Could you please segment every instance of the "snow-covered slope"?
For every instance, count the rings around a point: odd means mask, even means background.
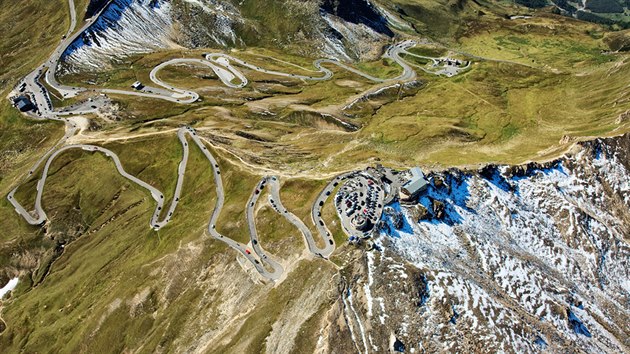
[[[100,70],[107,67],[111,60],[137,53],[143,53],[175,45],[173,41],[171,7],[169,2],[158,0],[114,0],[103,12],[99,18],[64,52],[64,60],[73,68]]]
[[[357,350],[364,348],[363,337],[371,351],[398,343],[406,346],[406,352],[436,351],[461,352],[531,352],[547,348],[557,352],[627,352],[630,348],[630,248],[628,244],[630,232],[630,135],[621,138],[601,140],[583,144],[579,152],[550,164],[512,167],[492,165],[474,174],[453,170],[433,175],[431,187],[415,206],[394,205],[405,217],[404,227],[397,231],[389,221],[377,243],[381,250],[365,255],[365,274],[347,288],[354,295],[354,307],[364,306],[358,321],[346,311],[345,319],[363,324],[354,326]]]
[[[73,71],[84,69],[92,70],[107,69],[112,60],[133,54],[149,52],[162,48],[181,46],[190,48],[205,47],[223,47],[272,45],[284,50],[293,51],[299,54],[332,57],[347,60],[366,57],[377,57],[382,47],[378,45],[394,34],[388,27],[388,20],[380,13],[378,8],[363,0],[345,1],[341,5],[328,2],[322,5],[317,1],[276,0],[268,7],[282,10],[294,23],[289,24],[285,18],[278,18],[276,10],[267,10],[259,3],[254,4],[250,1],[206,0],[113,0],[90,28],[68,48],[64,56],[66,70]],[[361,7],[353,6],[354,1]]]

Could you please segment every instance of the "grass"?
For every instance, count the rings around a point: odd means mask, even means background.
[[[179,163],[183,155],[183,149],[175,133],[166,135],[158,135],[123,143],[117,142],[103,145],[116,153],[123,162],[123,166],[127,172],[141,179],[161,191],[164,195],[165,204],[160,219],[166,216],[166,213],[173,199],[178,176],[177,173]]]
[[[22,115],[13,108],[5,98],[11,88],[23,77],[47,58],[57,44],[69,25],[69,18],[66,8],[55,3],[26,0],[22,2],[17,6],[1,3],[3,10],[0,14],[0,30],[3,34],[3,39],[0,43],[0,94],[2,98],[0,104],[0,181],[1,191],[6,190],[7,186],[2,182],[7,178],[13,178],[18,174],[13,171],[35,161],[34,151],[44,151],[62,136],[62,125],[58,123],[29,121],[24,119]]]
[[[261,177],[252,175],[243,171],[240,167],[226,161],[219,160],[219,164],[225,193],[225,202],[218,222],[216,228],[218,232],[239,242],[244,243],[249,242],[249,233],[246,220],[245,207],[251,193]],[[216,150],[211,150],[216,157]],[[258,232],[262,235],[261,228]]]
[[[57,122],[46,122],[27,120],[5,99],[10,89],[14,87],[21,78],[31,71],[48,56],[60,39],[69,24],[69,17],[64,7],[52,2],[41,2],[26,0],[17,5],[1,1],[0,6],[4,9],[0,14],[0,30],[4,34],[0,46],[0,101],[0,196],[0,230],[4,230],[0,236],[0,265],[0,279],[3,284],[6,277],[32,268],[32,264],[40,259],[44,262],[51,254],[55,244],[48,239],[43,239],[41,230],[27,225],[19,220],[5,196],[31,165],[48,149],[53,146],[63,133],[63,125]],[[29,279],[22,279],[18,285],[17,292],[26,291],[31,283]]]
[[[403,18],[413,25],[414,35],[419,35],[423,37],[438,38],[447,38],[454,35],[463,23],[467,23],[464,19],[476,20],[480,7],[473,3],[461,3],[456,6],[454,6],[446,0],[439,0],[435,1],[427,0],[395,0],[389,4],[391,13],[401,12]],[[497,9],[496,4],[484,4],[483,9],[487,12],[488,8]],[[489,12],[486,16],[493,16]]]
[[[251,162],[273,164],[272,168],[289,165],[297,169],[322,168],[319,163],[332,155],[337,155],[323,170],[340,170],[342,163],[360,165],[377,156],[399,167],[414,164],[464,165],[488,162],[520,162],[531,158],[560,140],[563,135],[588,136],[593,132],[588,123],[607,121],[599,130],[611,131],[617,128],[613,123],[617,115],[624,111],[622,82],[604,87],[601,80],[612,66],[625,73],[628,64],[616,57],[619,64],[607,62],[612,57],[599,54],[601,42],[586,34],[589,40],[573,48],[582,73],[553,73],[542,67],[558,64],[569,65],[553,55],[534,52],[527,55],[537,57],[532,69],[518,64],[527,62],[509,55],[496,58],[514,61],[514,64],[475,60],[472,70],[452,79],[422,78],[429,83],[419,94],[399,100],[387,101],[371,115],[360,117],[358,123],[365,127],[357,133],[337,133],[311,119],[284,120],[264,117],[277,121],[264,123],[250,112],[248,104],[231,108],[232,115],[250,121],[238,128],[230,121],[231,130],[252,131],[253,125],[259,136],[277,136],[265,144],[237,137],[232,140],[230,150],[237,149],[240,157],[258,156]],[[336,69],[336,81],[304,83],[300,91],[287,96],[286,103],[278,96],[257,100],[255,104],[279,113],[278,117],[302,117],[305,113],[288,109],[289,105],[297,103],[323,110],[358,92],[360,88],[338,85],[337,80],[363,80],[350,73]],[[541,37],[554,38],[538,28],[525,36],[516,29],[507,27],[498,35],[504,43],[501,52],[509,54],[511,46],[537,46]],[[186,84],[186,71],[181,68],[167,68],[162,74],[174,82]],[[362,68],[376,75],[396,75],[381,63],[361,63]],[[162,58],[156,54],[155,58],[142,60],[147,71]],[[300,70],[275,60],[274,69]],[[546,44],[561,56],[568,46]],[[277,156],[272,148],[282,144],[285,153]],[[621,104],[614,106],[612,101],[606,102],[607,97],[619,97]],[[191,112],[179,111],[173,114],[180,120]],[[469,37],[462,37],[463,49],[469,46]],[[286,134],[282,138],[272,131],[279,128]],[[289,61],[302,65],[309,64],[289,57]],[[210,122],[206,117],[204,124],[217,124],[217,117]],[[299,133],[301,138],[293,140],[292,135]],[[255,60],[251,50],[245,54]],[[563,95],[569,95],[568,99],[558,100]],[[466,153],[461,153],[463,146],[467,146]],[[352,140],[356,146],[348,149]],[[201,106],[190,111],[202,110]],[[569,102],[581,102],[573,106]],[[525,139],[534,135],[537,139]],[[573,32],[578,28],[568,27]]]
[[[205,102],[194,106],[207,105],[231,105],[262,98],[261,91],[269,92],[269,82],[277,81],[273,92],[281,96],[283,92],[292,98],[307,101],[316,101],[321,105],[339,103],[340,98],[357,93],[357,88],[340,86],[331,81],[321,82],[304,82],[300,80],[266,74],[240,67],[239,68],[250,81],[249,85],[241,90],[226,89],[209,68],[201,65],[178,65],[165,67],[158,74],[161,79],[177,87],[198,90]],[[196,50],[192,51],[164,51],[143,56],[135,55],[115,64],[114,69],[103,72],[70,74],[59,79],[66,84],[81,86],[90,86],[87,82],[93,82],[95,86],[119,89],[130,89],[130,85],[137,80],[150,85],[149,72],[160,63],[173,58],[200,58],[202,54],[214,50]],[[312,68],[312,59],[298,60],[293,56],[261,49],[261,55],[268,55],[280,58],[288,63],[270,59],[253,54],[259,49],[250,49],[246,52],[231,53],[237,57],[264,68],[290,73],[313,75],[320,74],[298,69],[294,65]],[[378,77],[392,77],[401,73],[400,67],[389,60],[360,64],[364,70]],[[338,74],[336,78],[343,79],[348,78],[362,82],[370,82],[361,77],[330,64],[326,66]],[[133,108],[137,99],[121,96],[115,96],[124,103],[126,109]],[[153,110],[149,109],[143,115],[150,115]],[[294,89],[297,84],[302,89]]]
[[[155,133],[186,124],[194,125],[219,148],[207,146],[219,160],[227,198],[216,228],[223,234],[243,243],[249,240],[244,212],[247,200],[262,172],[239,161],[232,153],[252,166],[264,166],[296,178],[282,177],[282,203],[308,225],[321,245],[310,215],[310,207],[331,174],[377,163],[403,168],[419,164],[430,167],[469,165],[491,162],[513,163],[552,157],[565,148],[557,143],[566,134],[577,138],[625,133],[630,127],[614,123],[620,113],[630,109],[626,78],[630,76],[630,57],[604,55],[606,33],[600,26],[544,15],[525,21],[506,21],[491,14],[477,16],[478,5],[468,3],[461,9],[451,8],[446,1],[394,0],[422,33],[437,35],[455,49],[497,60],[475,60],[472,69],[450,80],[419,74],[426,83],[416,96],[373,99],[374,108],[350,120],[364,128],[354,133],[337,131],[302,112],[314,109],[329,111],[374,84],[334,66],[335,80],[318,83],[284,79],[243,70],[253,82],[243,91],[225,90],[205,68],[168,67],[159,76],[173,85],[201,91],[203,102],[182,106],[157,100],[115,96],[122,120],[101,135]],[[258,352],[275,349],[273,338],[295,330],[293,349],[311,353],[319,335],[320,320],[330,307],[327,291],[335,292],[333,264],[321,261],[299,261],[279,286],[255,283],[236,261],[236,253],[206,235],[205,229],[216,199],[212,173],[204,156],[192,144],[182,197],[171,223],[156,233],[147,224],[156,205],[146,191],[118,176],[111,161],[102,155],[79,151],[66,152],[53,164],[44,195],[44,206],[52,222],[46,229],[29,226],[17,216],[5,197],[0,198],[0,277],[20,273],[20,284],[11,301],[3,305],[2,317],[8,326],[0,337],[0,347],[12,352],[106,352],[110,351],[177,352],[202,345],[204,340],[212,339],[211,352]],[[0,28],[7,38],[0,43],[2,97],[22,77],[45,59],[60,39],[68,23],[66,10],[58,4],[25,0],[18,6],[1,5]],[[61,123],[27,121],[3,99],[0,103],[0,191],[3,197],[35,160],[64,134]],[[314,58],[283,53],[304,44],[284,36],[303,27],[302,21],[270,21],[286,11],[277,3],[244,2],[243,16],[256,18],[267,32],[263,38],[244,29],[246,42],[260,46],[234,54],[266,68],[298,73],[309,72],[280,61],[263,59],[255,54],[268,55],[310,69]],[[150,182],[172,199],[182,149],[174,133],[107,143],[130,173]],[[205,51],[167,51],[128,58],[107,72],[63,77],[62,82],[83,84],[91,78],[100,86],[128,89],[135,80],[147,81],[152,66],[172,57],[197,57]],[[305,249],[298,231],[273,210],[261,204],[255,219],[263,247],[284,261]],[[345,240],[330,198],[322,214],[339,247],[335,255],[346,253]],[[388,60],[356,64],[377,77],[395,77],[401,70]],[[26,203],[34,199],[34,180],[19,189],[18,198]],[[423,55],[443,52],[433,46],[411,50]],[[265,108],[276,115],[259,115]],[[60,255],[60,241],[68,242]],[[267,41],[278,36],[279,43]]]
[[[355,65],[357,69],[368,74],[378,78],[385,79],[390,79],[402,74],[402,68],[396,63],[392,60],[388,58],[379,61],[373,62],[360,62]]]
[[[283,181],[280,192],[283,205],[301,219],[311,231],[318,247],[324,247],[324,241],[318,233],[311,216],[311,208],[317,196],[327,183],[327,181],[322,180],[291,179]]]
[[[67,11],[67,5],[61,6],[57,3],[28,0],[21,2],[20,6],[12,6],[4,1],[0,4],[3,8],[0,18],[0,30],[3,34],[3,39],[0,45],[0,65],[3,69],[0,73],[0,87],[6,88],[15,85],[17,81],[35,68],[48,57],[68,28],[70,21]]]
[[[458,47],[465,52],[479,56],[516,62],[540,68],[550,68],[563,71],[580,71],[587,67],[614,61],[612,57],[601,53],[607,49],[607,45],[599,38],[591,35],[594,31],[602,30],[599,26],[562,17],[543,14],[527,20],[525,24],[509,20],[481,21],[461,32],[462,36],[459,40]]]
[[[86,195],[85,200],[94,202],[89,209],[82,206],[81,210],[101,210],[102,215],[95,215],[84,220],[87,224],[96,226],[92,235],[81,237],[67,247],[62,257],[55,261],[53,270],[41,285],[20,295],[19,307],[12,306],[2,316],[11,325],[0,340],[4,348],[19,346],[27,351],[37,351],[41,348],[58,351],[86,348],[97,351],[110,350],[113,339],[118,349],[139,348],[145,345],[175,349],[179,347],[174,338],[184,338],[188,335],[183,329],[194,325],[182,321],[196,316],[189,304],[203,302],[203,293],[196,282],[177,282],[170,274],[178,275],[181,270],[171,270],[162,277],[154,271],[161,267],[173,267],[183,255],[176,256],[171,264],[163,260],[183,252],[181,244],[197,244],[201,252],[186,262],[186,268],[198,269],[208,267],[208,260],[216,264],[234,256],[217,242],[198,242],[203,231],[198,226],[206,223],[213,200],[213,183],[206,183],[211,177],[204,158],[197,149],[191,149],[190,169],[177,215],[169,226],[157,233],[149,230],[147,222],[154,205],[147,194],[123,180],[99,155],[91,154],[84,158],[74,160],[57,174],[51,175],[47,195],[61,196],[74,190],[97,193],[99,197]],[[320,261],[302,263],[279,288],[271,290],[256,286],[258,304],[249,308],[251,312],[236,332],[250,336],[235,336],[227,346],[215,349],[224,352],[243,345],[250,351],[264,344],[264,340],[255,340],[269,335],[273,321],[301,304],[296,298],[324,291],[334,268]],[[48,206],[57,211],[52,222],[66,224],[72,206],[62,201],[59,206],[53,206],[57,201],[49,198]],[[265,245],[267,232],[274,230],[273,223],[258,222],[262,241]],[[105,199],[104,191],[120,191],[120,186],[124,186],[121,195],[114,204]],[[151,164],[141,153],[129,153],[129,157]],[[92,165],[93,174],[76,175],[73,171],[85,170]],[[46,327],[37,329],[30,324],[42,321],[49,323]],[[213,314],[218,303],[203,309],[204,313]],[[320,296],[320,304],[312,311],[318,311],[326,297]],[[215,302],[228,302],[229,298],[215,298]],[[116,215],[116,223],[103,223]],[[172,292],[163,290],[175,287],[179,290]],[[226,175],[230,168],[221,166]],[[137,146],[129,146],[127,150],[135,150]],[[127,328],[121,336],[119,328]],[[301,240],[297,240],[299,248],[303,247]],[[249,338],[243,344],[239,338]],[[131,170],[135,163],[127,163]],[[102,188],[92,188],[95,183]]]
[[[454,80],[433,80],[418,95],[404,99],[381,108],[368,125],[357,135],[371,142],[364,147],[375,149],[371,153],[389,161],[410,165],[416,164],[463,165],[488,162],[519,163],[535,157],[537,153],[555,144],[566,134],[577,137],[592,135],[593,124],[610,133],[618,127],[614,122],[619,114],[630,108],[623,82],[605,79],[609,69],[605,67],[583,76],[575,76],[567,74],[548,74],[535,70],[508,64],[477,63],[473,70]],[[616,68],[618,76],[630,69],[630,64],[625,63]]]
[[[11,106],[8,100],[2,100],[0,103],[0,183],[8,178],[14,179],[22,172],[14,170],[24,168],[28,165],[35,163],[39,155],[44,153],[47,149],[54,145],[63,134],[63,125],[59,122],[27,120],[16,110]]]
[[[447,54],[447,50],[443,48],[432,46],[427,46],[417,45],[413,47],[408,49],[409,52],[417,55],[429,57],[441,57],[446,55]]]
[[[322,208],[322,217],[325,221],[327,227],[331,233],[336,244],[337,248],[341,248],[346,245],[348,240],[348,236],[344,231],[340,220],[337,214],[336,208],[334,202],[334,197],[339,190],[339,189],[344,185],[340,183],[338,186],[333,189],[329,198]],[[338,253],[342,253],[337,251],[336,251]]]
[[[195,282],[178,282],[178,273],[188,274],[193,269],[197,272],[211,264],[233,263],[234,253],[203,235],[214,201],[214,184],[205,158],[196,147],[192,148],[181,201],[172,222],[159,232],[152,231],[147,225],[155,204],[147,192],[120,177],[106,158],[99,154],[81,152],[64,154],[53,165],[44,196],[44,204],[52,220],[49,236],[55,235],[68,241],[76,225],[81,225],[86,233],[70,242],[60,258],[41,256],[54,264],[44,281],[34,289],[23,288],[18,292],[19,302],[4,311],[3,318],[9,325],[0,342],[3,348],[21,348],[26,351],[52,350],[60,352],[81,350],[98,351],[111,350],[114,341],[118,349],[139,348],[145,345],[175,349],[178,345],[175,339],[190,336],[183,328],[195,326],[182,321],[201,315],[190,305],[202,306],[203,314],[217,320],[216,307],[230,298],[215,299],[212,305],[205,305],[204,294]],[[320,262],[308,262],[301,265],[279,289],[274,289],[268,296],[265,289],[256,290],[258,305],[239,330],[256,338],[267,336],[271,328],[263,326],[250,327],[263,315],[270,321],[275,317],[283,316],[286,306],[278,307],[302,293],[310,295],[313,285],[321,292],[329,286],[321,283],[330,278],[332,267]],[[159,139],[107,145],[120,154],[125,168],[141,177],[161,176],[152,183],[162,188],[174,171],[173,167],[179,159],[179,145],[171,135]],[[243,208],[251,190],[246,181],[256,183],[259,179],[221,160],[221,167],[228,196],[224,211],[218,224],[227,235],[240,239],[234,217]],[[284,248],[283,256],[300,252],[304,246],[296,231],[276,214],[267,216],[264,210],[257,218],[261,242],[273,251]],[[160,163],[147,151],[161,139],[164,147],[173,147],[173,152],[163,152],[166,162]],[[203,282],[225,284],[219,273],[210,276]],[[163,274],[158,271],[162,267],[176,267]],[[47,327],[34,327],[32,323],[47,322]],[[178,259],[188,259],[182,271]],[[248,345],[257,346],[264,342],[253,340]],[[148,295],[139,296],[145,288]],[[299,306],[299,301],[290,306]]]
[[[262,227],[265,232],[264,234],[259,234],[260,241],[263,248],[279,258],[285,260],[300,253],[299,250],[304,248],[303,236],[299,230],[289,222],[281,215],[276,212],[272,207],[267,205],[266,196],[260,198],[256,207],[260,207],[255,215],[257,229]]]
[[[424,58],[421,58],[409,55],[404,55],[403,58],[408,62],[416,65],[421,67],[425,67],[428,64],[433,62],[432,60]]]

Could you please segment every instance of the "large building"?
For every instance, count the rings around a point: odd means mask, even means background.
[[[410,170],[411,174],[411,178],[401,187],[400,193],[400,197],[401,201],[409,201],[415,198],[422,192],[428,188],[429,183],[425,177],[423,172],[419,167],[415,167]]]
[[[18,96],[14,101],[15,107],[21,111],[24,112],[30,111],[34,109],[35,109],[35,107],[31,101],[30,100],[30,99],[25,96]]]

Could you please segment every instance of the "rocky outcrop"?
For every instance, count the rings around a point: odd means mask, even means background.
[[[381,34],[385,35],[392,38],[394,34],[388,26],[387,20],[370,1],[364,0],[323,0],[321,3],[320,8],[327,13],[338,17],[347,22],[355,24],[362,24]]]
[[[429,175],[432,185],[415,206],[391,205],[405,216],[403,228],[383,227],[374,251],[366,255],[364,275],[356,277],[356,285],[350,284],[354,309],[363,323],[355,326],[355,339],[360,349],[365,337],[368,343],[384,352],[391,344],[391,333],[406,346],[405,351],[450,352],[533,352],[546,348],[554,352],[628,352],[629,290],[627,280],[630,276],[628,236],[630,232],[630,135],[581,143],[573,153],[555,161],[514,166],[489,165],[476,171],[449,170]],[[417,211],[420,207],[430,215],[420,218]]]
[[[381,45],[394,34],[388,26],[388,21],[371,2],[363,1],[312,1],[274,0],[266,6],[244,2],[235,2],[223,0],[114,0],[110,4],[94,0],[88,8],[88,15],[95,15],[103,6],[107,6],[98,19],[64,53],[65,71],[100,70],[109,68],[112,61],[134,54],[150,52],[163,48],[176,47],[198,48],[258,46],[270,46],[304,55],[334,57],[343,60],[351,60],[359,58],[377,58],[381,53]],[[277,17],[276,9],[282,9],[297,23],[289,25]]]
[[[171,46],[175,46],[172,29],[173,21],[171,17],[171,3],[160,0],[115,0],[108,4],[101,14],[88,29],[69,46],[62,57],[67,65],[63,65],[66,71],[73,71],[82,69],[101,70],[109,68],[111,61],[128,56],[132,54],[144,53]]]

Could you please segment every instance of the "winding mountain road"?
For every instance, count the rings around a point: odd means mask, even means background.
[[[269,265],[274,270],[269,275],[275,279],[277,279],[284,273],[284,268],[276,261],[266,255],[260,244],[256,227],[254,211],[258,199],[267,182],[268,178],[264,176],[261,181],[256,186],[249,199],[246,206],[246,215],[250,237],[250,241],[255,252],[263,262]]]
[[[100,152],[111,158],[119,174],[139,186],[147,190],[157,204],[150,221],[151,227],[155,230],[161,229],[171,220],[181,196],[186,168],[189,157],[189,148],[187,136],[197,145],[210,163],[213,171],[217,196],[217,200],[208,224],[208,232],[213,238],[223,242],[240,253],[251,262],[259,273],[264,277],[271,280],[278,280],[285,270],[280,264],[267,256],[259,243],[253,215],[253,208],[249,207],[247,215],[252,246],[258,257],[273,268],[272,272],[267,271],[255,257],[248,251],[247,246],[222,235],[216,229],[216,223],[224,204],[225,196],[219,166],[216,160],[191,127],[183,127],[178,130],[178,136],[183,148],[183,156],[178,168],[178,176],[174,195],[166,215],[162,220],[159,219],[165,204],[164,194],[159,190],[148,183],[128,173],[124,168],[119,158],[113,151],[96,145],[78,144],[67,145],[57,149],[47,158],[40,178],[37,182],[35,204],[33,212],[27,211],[15,198],[17,187],[8,194],[7,199],[14,207],[17,213],[23,217],[25,221],[32,225],[41,225],[47,221],[47,216],[42,205],[42,198],[50,166],[57,157],[64,152],[74,149],[79,149],[90,152]],[[253,193],[247,205],[255,205],[259,193]],[[77,125],[73,125],[61,141],[65,140],[74,133]],[[29,175],[42,163],[38,161],[34,167],[30,170]],[[262,186],[267,179],[263,179]]]
[[[403,71],[399,76],[392,78],[378,78],[333,59],[317,59],[312,64],[322,76],[312,76],[295,74],[265,69],[224,53],[211,53],[205,55],[205,59],[185,58],[177,58],[168,60],[154,67],[150,73],[150,80],[154,83],[168,91],[168,93],[139,90],[135,91],[115,89],[95,89],[96,92],[162,99],[177,103],[188,104],[197,101],[200,96],[196,92],[175,87],[159,79],[157,74],[162,69],[168,66],[182,64],[195,64],[210,67],[225,86],[235,89],[240,89],[246,86],[249,82],[246,76],[239,70],[232,63],[252,70],[271,75],[314,81],[323,81],[328,80],[333,76],[333,72],[321,64],[332,64],[372,81],[379,83],[413,80],[416,76],[416,72],[399,56],[414,43],[410,41],[404,41],[389,48],[383,57],[392,59],[402,67]],[[56,84],[49,82],[52,87],[59,90],[63,89]]]
[[[310,230],[300,218],[286,209],[281,201],[280,194],[280,185],[277,177],[273,176],[267,179],[270,186],[270,191],[269,202],[275,211],[283,216],[301,232],[303,236],[308,249],[312,254],[326,259],[331,255],[335,248],[334,243],[325,242],[324,248],[319,248],[316,243]],[[326,237],[323,237],[325,241],[330,239]]]
[[[330,231],[327,227],[322,217],[321,211],[325,203],[340,182],[354,175],[357,172],[347,172],[336,177],[327,184],[317,197],[311,208],[311,216],[313,223],[316,227],[320,235],[325,241],[326,245],[323,254],[330,254],[335,248],[334,240]]]
[[[63,85],[56,80],[56,73],[60,60],[71,45],[95,22],[112,0],[75,32],[77,17],[74,0],[68,0],[70,11],[70,27],[60,43],[48,59],[20,82],[21,90],[29,94],[37,109],[37,114],[30,114],[34,117],[63,121],[66,125],[66,131],[63,137],[38,160],[19,184],[6,197],[26,222],[32,225],[40,225],[49,220],[41,203],[50,167],[55,159],[64,152],[75,149],[101,153],[112,159],[117,171],[121,176],[148,191],[156,203],[149,225],[155,230],[160,230],[172,219],[181,196],[189,154],[188,138],[198,146],[211,165],[216,189],[216,202],[208,223],[208,232],[211,237],[224,243],[244,256],[265,279],[277,280],[285,273],[282,265],[267,255],[259,242],[255,222],[254,208],[263,188],[268,184],[271,188],[269,201],[276,210],[301,232],[309,251],[315,255],[327,259],[335,249],[335,243],[321,216],[321,208],[338,183],[353,173],[337,176],[319,195],[311,210],[313,222],[325,244],[323,248],[318,247],[309,228],[296,216],[283,206],[280,197],[280,186],[277,177],[263,177],[248,200],[246,212],[251,244],[255,255],[250,252],[247,246],[221,234],[216,229],[216,224],[225,202],[225,197],[219,165],[214,157],[197,135],[193,128],[185,127],[178,129],[177,134],[183,150],[182,158],[178,166],[178,175],[173,198],[167,210],[163,210],[166,204],[164,194],[148,183],[128,173],[124,168],[119,158],[113,151],[96,145],[84,144],[63,145],[77,132],[77,124],[70,119],[62,117],[67,115],[92,113],[103,105],[104,100],[90,100],[84,104],[57,109],[53,106],[47,88],[39,81],[42,77],[49,86],[60,93],[63,98],[73,97],[89,89]],[[181,104],[189,104],[199,100],[199,94],[193,91],[175,87],[159,79],[158,72],[169,65],[189,64],[202,65],[211,68],[226,86],[236,89],[245,87],[248,83],[247,77],[233,64],[263,73],[306,80],[322,81],[330,79],[334,73],[323,64],[332,64],[374,82],[404,81],[415,79],[416,73],[399,55],[415,43],[411,41],[405,41],[388,48],[383,57],[392,59],[403,68],[402,74],[394,78],[377,78],[333,59],[316,59],[313,64],[318,75],[308,76],[268,70],[223,53],[209,53],[204,59],[184,58],[171,59],[154,67],[150,73],[150,80],[163,89],[120,90],[116,89],[90,89],[90,93],[117,94],[162,99]],[[45,161],[41,176],[37,182],[34,210],[29,211],[15,199],[15,195],[19,185],[24,184]],[[273,270],[266,269],[265,264]]]
[[[109,89],[105,88],[88,90],[94,93],[125,95],[161,99],[176,103],[187,104],[193,103],[199,99],[199,94],[193,91],[174,87],[158,78],[157,73],[166,66],[181,64],[194,64],[208,66],[214,71],[223,84],[231,88],[238,89],[245,87],[249,82],[246,76],[239,70],[232,63],[252,70],[271,75],[315,81],[322,81],[330,79],[334,73],[330,70],[322,64],[332,64],[372,81],[380,83],[394,81],[405,81],[415,79],[416,73],[400,56],[408,47],[413,46],[415,42],[407,40],[389,47],[383,57],[391,59],[403,68],[402,74],[394,78],[379,78],[368,74],[334,59],[318,59],[313,62],[315,69],[322,75],[314,76],[294,74],[265,69],[224,53],[211,53],[205,55],[205,59],[185,58],[179,58],[168,60],[154,67],[150,73],[150,80],[165,90],[152,90],[148,88],[137,90]],[[24,84],[26,92],[31,94],[32,101],[36,105],[39,117],[44,118],[54,119],[61,115],[84,114],[97,111],[102,102],[96,103],[93,109],[72,110],[67,108],[62,111],[57,110],[53,107],[48,90],[39,80],[43,77],[46,83],[53,89],[59,92],[63,98],[75,97],[78,93],[89,91],[85,88],[62,85],[56,78],[56,74],[59,63],[64,54],[70,47],[99,17],[107,8],[109,3],[104,6],[97,14],[88,20],[79,30],[75,31],[77,23],[77,18],[74,0],[68,0],[71,22],[69,30],[48,60],[24,78],[20,84]]]

